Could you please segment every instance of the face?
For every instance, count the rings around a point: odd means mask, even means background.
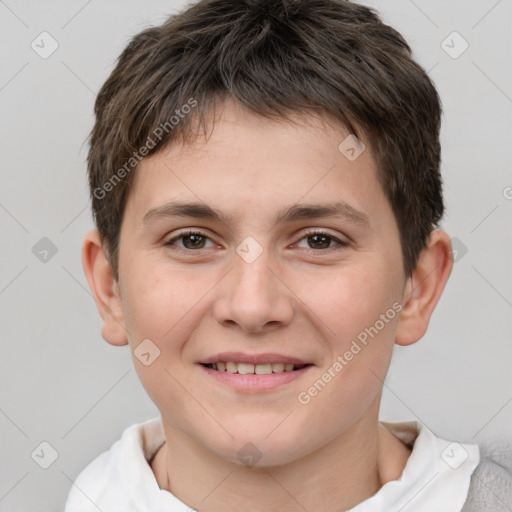
[[[297,117],[298,124],[264,120],[228,102],[208,140],[201,136],[194,144],[171,146],[141,161],[122,222],[119,250],[119,290],[131,354],[147,354],[140,359],[134,355],[134,364],[144,387],[161,412],[164,425],[226,460],[238,461],[251,442],[262,456],[260,464],[274,465],[289,462],[321,448],[356,429],[370,416],[375,422],[383,379],[389,365],[406,279],[404,275],[398,229],[392,210],[379,184],[369,146],[353,161],[337,148],[350,134],[343,126],[315,118]]]

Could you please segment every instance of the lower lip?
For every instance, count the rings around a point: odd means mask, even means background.
[[[231,373],[224,371],[218,371],[200,364],[199,366],[209,375],[218,381],[238,391],[256,393],[271,390],[289,383],[298,379],[308,372],[312,365],[309,365],[297,370],[262,375],[254,374],[245,374]]]

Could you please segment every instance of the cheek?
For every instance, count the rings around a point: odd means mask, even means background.
[[[301,425],[301,437],[305,445],[313,446],[320,445],[333,439],[341,432],[346,431],[370,411],[377,416],[379,409],[379,399],[382,389],[382,382],[389,366],[391,357],[397,318],[395,311],[386,300],[365,300],[363,309],[360,303],[354,305],[347,293],[344,309],[333,310],[331,327],[336,330],[336,337],[330,336],[329,356],[324,365],[318,372],[300,391],[296,398],[298,408],[296,417],[297,423]],[[380,314],[389,310],[388,323],[381,323]],[[386,308],[380,308],[382,303],[386,304]]]
[[[124,288],[126,292],[123,302],[123,308],[134,365],[143,386],[157,405],[164,405],[169,399],[169,393],[179,397],[183,391],[169,373],[175,374],[184,353],[191,332],[206,314],[204,310],[207,304],[205,297],[213,284],[206,273],[199,278],[198,274],[180,272],[162,265],[149,265],[145,267],[141,264],[138,268],[150,268],[145,273],[132,271],[129,275],[132,277]],[[148,346],[152,361],[148,366],[144,360],[138,357],[142,353],[148,353]],[[177,376],[181,382],[184,376]]]
[[[398,296],[396,287],[391,277],[386,277],[386,271],[378,265],[361,265],[357,267],[349,268],[342,268],[328,274],[304,277],[300,276],[300,286],[298,295],[319,320],[326,337],[330,342],[332,348],[341,353],[345,350],[346,344],[375,323],[392,305]],[[385,331],[390,330],[387,323]],[[392,275],[388,268],[388,276]]]
[[[192,295],[182,278],[177,279],[175,272],[164,272],[155,266],[153,271],[139,272],[131,270],[129,283],[125,288],[127,298],[123,302],[123,310],[129,335],[133,364],[142,385],[151,399],[161,411],[169,408],[169,402],[182,407],[183,390],[173,377],[174,372],[169,370],[179,358],[186,339],[186,313],[190,308],[188,297]],[[139,268],[149,268],[141,264]]]
[[[137,342],[136,338],[141,336],[153,339],[157,342],[165,340],[165,335],[169,333],[192,308],[197,301],[195,289],[194,279],[185,277],[174,270],[166,269],[156,265],[150,271],[142,272],[134,268],[130,274],[131,278],[127,287],[126,299],[123,303],[123,309],[128,329],[134,338],[133,342]],[[138,268],[145,268],[141,264]]]
[[[316,389],[305,390],[304,402],[310,398],[317,403],[328,401],[334,406],[341,406],[348,410],[358,410],[375,397],[382,385],[379,378],[385,374],[391,358],[395,332],[399,314],[396,309],[400,307],[396,285],[391,272],[387,276],[383,268],[375,264],[357,269],[345,269],[323,281],[324,285],[313,288],[303,281],[302,293],[308,297],[306,304],[320,320],[317,324],[324,334],[326,357],[320,372],[321,382],[311,383]]]

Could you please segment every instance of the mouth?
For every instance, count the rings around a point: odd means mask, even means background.
[[[314,365],[298,358],[277,354],[250,354],[235,352],[226,352],[209,358],[200,362],[199,366],[203,368],[206,376],[215,379],[211,382],[216,382],[238,392],[251,393],[269,392],[303,377]]]
[[[250,375],[248,374],[261,375],[268,375],[277,373],[290,372],[299,370],[310,365],[308,364],[280,363],[265,363],[261,364],[241,363],[231,361],[220,362],[214,363],[201,363],[206,367],[221,372],[225,372],[233,374]]]

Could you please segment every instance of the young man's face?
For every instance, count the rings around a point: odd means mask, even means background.
[[[135,366],[145,388],[161,412],[166,428],[229,460],[238,461],[253,449],[260,465],[286,463],[319,449],[341,435],[349,437],[369,422],[376,423],[382,383],[389,364],[406,286],[398,228],[390,205],[378,181],[369,146],[354,161],[352,151],[341,152],[338,147],[349,134],[345,129],[310,118],[300,125],[264,120],[228,102],[208,141],[200,137],[194,145],[169,147],[140,163],[124,215],[119,244],[119,284],[123,316],[132,352],[145,339],[142,361],[150,362],[159,349],[160,355],[148,366],[134,356]],[[230,374],[204,366],[218,362],[262,363],[256,371],[280,370],[279,362],[309,365],[298,371],[257,375]],[[167,215],[151,211],[175,203],[197,203],[220,214],[222,221],[208,216]],[[305,208],[329,208],[336,203],[340,206],[338,215],[310,216]]]

